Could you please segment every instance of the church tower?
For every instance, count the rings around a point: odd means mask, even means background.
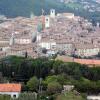
[[[45,28],[49,28],[50,26],[50,18],[46,16],[45,19]]]
[[[50,16],[51,18],[55,18],[56,14],[55,13],[55,9],[51,9],[50,12]]]
[[[14,45],[15,41],[14,37],[14,33],[12,33],[10,40],[9,46],[10,44],[10,46]]]

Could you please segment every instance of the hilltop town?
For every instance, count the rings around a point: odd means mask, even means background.
[[[91,25],[93,24],[92,23],[82,17],[76,16],[72,13],[68,13],[56,14],[56,11],[53,9],[50,10],[50,15],[43,16],[45,15],[39,16],[31,16],[31,18],[20,17],[12,18],[5,18],[1,21],[0,26],[0,57],[4,57],[10,55],[25,56],[27,53],[27,56],[34,58],[36,58],[39,56],[51,56],[56,54],[60,54],[69,56],[73,56],[74,55],[80,57],[92,57],[98,55],[98,54],[100,51],[100,26],[98,22],[96,26]]]
[[[87,100],[100,100],[100,72],[100,24],[98,21],[95,25],[86,19],[79,16],[75,16],[74,13],[57,13],[55,9],[51,9],[49,15],[45,15],[45,12],[42,8],[42,16],[35,16],[31,14],[30,18],[22,17],[11,18],[7,18],[4,16],[0,16],[0,100],[3,98],[2,100],[20,100],[59,100]]]

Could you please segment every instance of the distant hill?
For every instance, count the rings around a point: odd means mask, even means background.
[[[61,9],[62,6],[63,5],[57,2],[55,1],[57,0],[0,0],[0,14],[7,15],[5,16],[9,17],[24,16],[29,17],[31,12],[32,12],[36,15],[40,15],[41,14],[41,10],[43,7],[46,11],[47,14],[50,8],[52,8],[59,9],[57,8]]]
[[[32,12],[36,15],[41,15],[41,10],[42,8],[45,9],[45,14],[48,14],[50,9],[52,8],[56,9],[56,12],[61,12],[59,13],[66,12],[72,12],[76,14],[74,15],[78,15],[89,19],[93,19],[95,21],[100,21],[100,16],[98,12],[93,12],[95,13],[89,12],[87,11],[82,8],[82,4],[80,3],[84,0],[80,1],[82,0],[78,0],[78,3],[77,5],[77,3],[67,4],[65,2],[61,2],[65,0],[0,0],[0,14],[4,15],[8,17],[13,17],[22,16],[29,17]],[[91,0],[87,0],[85,1],[89,1]],[[90,3],[93,4],[93,2]],[[77,1],[77,0],[74,0],[76,1]]]

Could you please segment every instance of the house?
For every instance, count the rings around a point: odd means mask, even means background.
[[[6,56],[6,52],[4,52],[0,51],[0,58],[4,58]]]
[[[100,96],[87,96],[87,100],[100,100]]]
[[[100,51],[99,47],[97,47],[92,44],[77,44],[79,45],[75,45],[76,50],[75,51],[75,55],[83,57],[88,57],[98,55],[99,51]]]
[[[74,19],[75,17],[74,13],[67,13],[59,14],[58,12],[57,16],[63,16],[67,18],[68,19]]]
[[[13,98],[18,98],[21,91],[21,84],[9,83],[5,84],[0,84],[0,94],[3,95],[10,95],[12,99]]]
[[[74,62],[74,58],[73,57],[65,56],[61,56],[59,54],[55,60],[60,60],[64,62]]]
[[[74,62],[87,65],[94,65],[99,66],[100,64],[100,60],[90,59],[74,59]]]
[[[52,40],[42,40],[39,44],[40,47],[42,48],[46,48],[47,50],[51,50],[52,48],[52,50],[56,49],[56,42]]]
[[[32,43],[32,39],[29,37],[27,36],[23,36],[25,37],[15,38],[15,44],[28,44]]]
[[[7,43],[0,43],[0,51],[6,52],[9,48],[9,44]]]
[[[89,65],[89,67],[95,67],[94,66],[95,65],[99,67],[100,63],[100,60],[90,59],[79,59],[71,57],[65,56],[56,56],[58,57],[54,60],[60,60],[64,62],[73,62],[86,65]],[[91,66],[91,65],[92,65],[92,66]]]
[[[63,87],[65,92],[66,90],[68,92],[74,89],[74,86],[72,85],[64,85]]]
[[[74,13],[63,13],[63,17],[64,16],[69,19],[73,19],[75,17]]]
[[[56,41],[57,45],[56,47],[58,51],[65,51],[65,54],[68,55],[72,55],[73,51],[73,44],[69,42],[67,42],[67,41],[63,39],[64,40],[58,41]]]

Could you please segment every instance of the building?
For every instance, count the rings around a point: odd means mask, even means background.
[[[3,51],[4,52],[3,54],[9,55],[13,55],[24,56],[26,51],[27,51],[28,55],[29,55],[33,57],[38,54],[37,53],[38,50],[41,51],[41,48],[46,48],[48,54],[53,54],[58,53],[64,55],[68,55],[68,56],[76,54],[78,56],[82,57],[86,57],[88,58],[90,56],[95,57],[95,55],[97,55],[100,49],[100,27],[94,27],[91,22],[81,17],[77,16],[76,16],[72,13],[56,13],[55,9],[51,9],[50,11],[50,15],[46,15],[44,14],[41,16],[34,16],[34,18],[27,18],[23,17],[11,18],[6,21],[2,23],[0,23],[0,49],[1,55]],[[40,52],[40,57],[42,54],[42,52]],[[70,0],[66,0],[68,1],[70,1]],[[99,25],[100,24],[96,25],[99,26]],[[34,57],[36,58],[38,56]],[[33,50],[34,47],[34,52]],[[31,43],[31,47],[30,45]]]
[[[85,65],[90,65],[87,67],[93,67],[98,66],[99,68],[100,64],[100,60],[90,59],[79,59],[71,57],[63,56],[57,56],[56,60],[60,60],[64,62],[73,62]]]
[[[73,44],[68,42],[65,40],[66,41],[62,40],[61,41],[57,41],[57,46],[56,47],[58,51],[64,51],[66,55],[72,55],[73,51]]]
[[[10,95],[12,99],[13,98],[18,98],[20,93],[21,93],[21,84],[17,84],[11,83],[12,84],[9,83],[7,84],[0,84],[0,94],[3,95]]]
[[[52,50],[56,49],[56,42],[51,40],[50,41],[48,40],[43,40],[45,41],[41,41],[39,44],[40,47],[43,48],[48,49],[46,50],[51,50],[52,48]]]
[[[76,48],[75,51],[75,55],[82,57],[88,57],[98,55],[99,51],[100,51],[99,47],[97,47],[92,44],[81,44],[77,45],[76,43],[75,48]]]
[[[0,46],[0,51],[5,52],[9,49],[9,43],[1,43]]]
[[[50,16],[51,18],[55,18],[56,15],[55,10],[56,9],[51,9],[50,12]]]
[[[74,89],[74,85],[65,85],[63,86],[64,90],[62,91],[67,92],[68,92]]]
[[[75,16],[74,13],[63,13],[63,17],[64,16],[69,19],[74,19]]]
[[[24,37],[16,38],[15,41],[16,44],[28,44],[32,43],[32,39],[27,36],[28,37]]]
[[[87,65],[90,65],[90,68],[92,64],[93,65],[100,66],[100,60],[88,59],[74,59],[74,62]]]
[[[6,56],[6,52],[4,52],[0,51],[0,58],[4,58]]]
[[[87,100],[100,100],[100,96],[87,96]]]
[[[47,16],[45,16],[45,28],[49,28],[50,26],[50,18]]]
[[[13,46],[10,46],[10,48],[8,52],[7,51],[7,55],[13,55],[20,56],[24,56],[25,58],[25,53],[27,52],[28,53],[32,53],[33,51],[33,46],[34,48],[33,44],[27,44],[29,45],[23,44],[17,44]],[[31,56],[32,56],[32,55],[31,54]]]

